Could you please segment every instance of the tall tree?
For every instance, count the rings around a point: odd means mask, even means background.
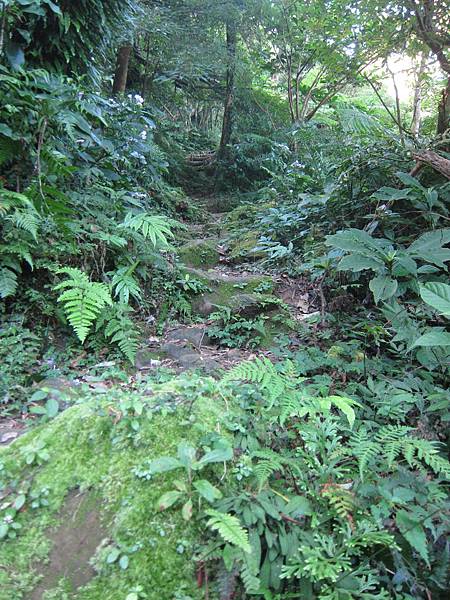
[[[115,75],[114,78],[112,91],[113,95],[116,95],[125,92],[127,82],[130,59],[132,51],[132,44],[126,44],[119,47],[117,55]]]
[[[233,127],[233,111],[235,88],[236,64],[237,30],[237,24],[235,15],[231,14],[227,19],[226,24],[226,38],[227,60],[226,78],[222,130],[218,154],[219,158],[223,160],[227,157],[228,149],[231,139]]]

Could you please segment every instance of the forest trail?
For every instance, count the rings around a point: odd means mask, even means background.
[[[199,280],[209,289],[196,297],[193,303],[194,323],[169,325],[160,338],[152,337],[137,355],[136,367],[142,371],[151,370],[163,364],[180,372],[193,369],[200,369],[209,374],[213,374],[221,369],[227,369],[240,362],[258,355],[272,356],[269,341],[288,331],[293,321],[301,321],[319,316],[317,305],[321,296],[308,279],[298,278],[294,279],[264,270],[253,261],[233,261],[230,256],[230,232],[226,229],[230,211],[218,212],[219,200],[213,196],[204,200],[200,206],[205,212],[205,220],[201,223],[193,223],[188,226],[189,240],[181,247],[180,252],[187,277]],[[236,343],[236,347],[225,347],[209,334],[210,327],[217,323],[217,314],[221,311],[226,313],[227,309],[245,321],[261,317],[272,325],[261,348],[251,348]],[[299,345],[300,341],[291,336],[290,344]]]

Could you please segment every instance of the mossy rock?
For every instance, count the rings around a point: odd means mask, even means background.
[[[163,493],[173,488],[173,481],[183,477],[179,470],[153,477],[151,482],[135,474],[145,468],[146,461],[162,455],[176,455],[177,444],[184,438],[195,445],[205,431],[214,431],[222,405],[220,398],[205,394],[205,379],[201,379],[202,393],[186,400],[187,408],[176,407],[186,388],[185,377],[137,393],[111,390],[107,396],[88,396],[81,403],[68,409],[52,421],[36,428],[0,451],[1,477],[13,491],[2,500],[13,503],[28,484],[32,492],[48,488],[48,506],[32,509],[29,493],[16,518],[21,527],[16,539],[5,539],[0,544],[0,600],[73,600],[123,600],[137,586],[141,586],[148,600],[171,600],[179,594],[196,600],[203,597],[195,582],[195,565],[191,558],[199,533],[193,521],[184,521],[178,508],[161,513],[156,511],[155,504]],[[129,558],[128,569],[119,568],[118,560],[109,565],[106,558],[112,547],[126,548]],[[143,403],[143,411],[140,417],[124,417],[122,404],[126,399]],[[49,455],[38,464],[26,465],[26,454],[39,443]],[[77,529],[83,533],[85,553],[77,557]],[[210,390],[215,390],[211,379]],[[70,553],[71,540],[75,540]]]
[[[216,310],[215,305],[233,307],[234,298],[240,294],[271,293],[275,287],[271,277],[260,275],[227,276],[226,274],[214,270],[208,271],[202,271],[195,269],[186,269],[187,272],[204,283],[212,291],[194,300],[193,305],[193,313],[205,316],[209,315]]]
[[[253,233],[248,232],[243,234],[238,238],[229,240],[230,249],[231,251],[229,257],[232,262],[236,264],[249,261],[254,261],[265,258],[266,254],[261,250],[257,250],[256,248],[258,244],[259,238]]]
[[[191,241],[179,248],[178,253],[181,260],[187,267],[199,267],[208,268],[216,266],[220,260],[220,256],[217,247],[217,241],[216,237],[211,239],[199,239]]]
[[[245,226],[249,226],[254,233],[255,229],[255,225],[258,221],[257,217],[260,213],[269,209],[275,205],[274,202],[267,202],[262,204],[241,204],[237,207],[228,213],[225,223],[227,228],[231,231],[241,230]]]

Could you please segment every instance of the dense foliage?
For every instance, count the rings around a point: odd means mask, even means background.
[[[448,0],[313,0],[306,2],[279,0],[107,0],[0,0],[0,428],[9,427],[3,443],[17,436],[16,424],[31,430],[0,453],[0,598],[30,598],[43,578],[43,599],[118,600],[215,598],[219,599],[423,600],[446,598],[449,590],[450,310],[450,8]],[[108,537],[89,558],[95,570],[79,587],[60,573],[50,583],[35,564],[49,555],[48,531],[64,516],[65,499],[79,489],[107,505]],[[186,329],[195,332],[184,357],[179,352]],[[204,345],[213,348],[212,359],[198,354]]]

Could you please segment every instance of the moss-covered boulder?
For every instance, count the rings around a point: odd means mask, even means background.
[[[212,291],[199,297],[193,303],[193,312],[198,315],[207,316],[216,310],[216,306],[227,306],[233,309],[234,298],[241,294],[252,294],[257,293],[270,294],[274,288],[274,284],[271,277],[260,275],[248,275],[236,276],[212,270],[208,271],[202,271],[195,269],[187,269],[186,271],[200,281]]]
[[[220,255],[217,249],[217,244],[218,240],[215,238],[211,238],[207,239],[201,239],[193,240],[180,247],[178,251],[181,260],[187,267],[197,267],[208,268],[216,266],[220,260]]]
[[[261,250],[257,250],[259,238],[253,232],[247,232],[236,238],[231,238],[229,241],[230,252],[229,257],[230,261],[236,264],[244,262],[253,262],[265,258],[266,254]]]
[[[204,433],[215,429],[218,414],[223,407],[219,398],[213,397],[216,384],[210,379],[199,380],[202,391],[199,401],[194,395],[195,385],[190,387],[192,397],[186,398],[186,376],[165,385],[151,385],[136,392],[112,391],[100,396],[88,396],[53,420],[26,434],[6,448],[0,449],[0,535],[0,600],[123,600],[139,587],[148,600],[199,599],[202,595],[195,582],[195,566],[192,555],[198,532],[192,521],[186,522],[177,508],[161,513],[154,508],[160,496],[174,487],[173,481],[184,477],[179,470],[149,478],[149,461],[162,455],[176,455],[178,443],[185,438],[195,446]],[[189,408],[183,408],[183,400]]]

